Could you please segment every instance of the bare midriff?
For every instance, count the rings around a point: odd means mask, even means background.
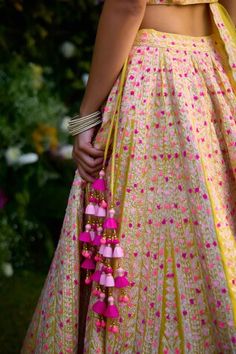
[[[194,5],[148,5],[146,8],[144,17],[139,29],[146,28],[144,29],[151,28],[161,32],[166,32],[185,35],[194,36],[207,36],[213,33],[209,4],[196,4]]]

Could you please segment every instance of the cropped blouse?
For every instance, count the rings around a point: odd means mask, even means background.
[[[222,43],[228,56],[229,67],[230,67],[234,79],[235,87],[236,91],[236,31],[235,26],[230,16],[224,6],[220,4],[218,0],[147,0],[147,5],[179,5],[202,4],[204,3],[209,5],[215,26],[214,30],[216,33],[219,39]]]

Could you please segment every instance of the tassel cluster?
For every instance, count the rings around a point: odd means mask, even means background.
[[[79,240],[83,242],[82,253],[84,259],[80,267],[86,270],[85,284],[90,284],[95,281],[97,285],[92,294],[98,298],[94,304],[92,309],[97,315],[96,326],[98,331],[106,327],[110,333],[119,333],[117,321],[119,317],[119,311],[112,294],[114,288],[120,289],[120,294],[118,298],[119,303],[128,303],[129,299],[124,289],[130,285],[126,276],[127,274],[120,265],[120,260],[124,257],[124,253],[117,235],[119,225],[115,217],[115,211],[112,206],[109,210],[106,200],[106,185],[104,168],[99,173],[99,178],[92,183],[89,193],[88,204],[85,209],[86,223],[85,230],[80,233]],[[116,260],[118,263],[118,268],[116,265]]]

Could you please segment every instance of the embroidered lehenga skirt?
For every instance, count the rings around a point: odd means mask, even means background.
[[[236,94],[235,83],[223,42],[215,34],[202,37],[192,37],[143,29],[139,31],[129,55],[118,121],[117,144],[115,150],[115,184],[114,207],[119,223],[119,241],[125,251],[120,266],[127,271],[129,282],[126,292],[129,303],[118,303],[119,315],[117,319],[118,333],[113,333],[103,328],[98,330],[93,309],[97,297],[91,294],[87,310],[83,305],[84,299],[79,298],[80,289],[88,286],[81,282],[81,243],[78,236],[84,226],[83,214],[86,196],[86,184],[76,172],[70,195],[58,247],[22,350],[23,353],[78,353],[78,335],[82,328],[82,318],[86,316],[84,343],[84,353],[95,354],[121,354],[236,353]],[[94,146],[104,148],[116,100],[120,78],[118,78],[111,91],[104,107],[103,122],[94,140]],[[106,170],[108,187],[111,181],[111,164],[109,160]],[[92,293],[96,292],[97,282],[90,284]],[[112,296],[118,297],[115,289]]]

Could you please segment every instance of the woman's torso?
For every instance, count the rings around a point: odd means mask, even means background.
[[[174,33],[193,36],[206,36],[212,34],[212,24],[210,12],[208,3],[197,3],[199,4],[171,5],[147,4],[145,14],[142,22],[140,28],[152,28],[158,31]],[[160,0],[151,0],[150,3],[155,1],[159,4]]]

